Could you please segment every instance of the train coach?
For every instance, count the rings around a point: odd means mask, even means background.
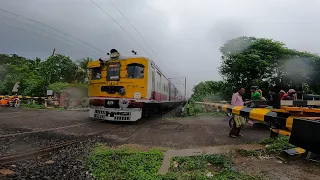
[[[186,100],[182,94],[170,81],[153,61],[146,58],[135,55],[131,57],[122,57],[117,50],[113,49],[107,54],[111,57],[107,59],[100,59],[97,61],[88,62],[89,76],[89,88],[88,92],[90,109],[89,112],[90,117],[100,119],[112,121],[136,121],[145,116],[153,116],[162,112],[179,106],[185,104]]]

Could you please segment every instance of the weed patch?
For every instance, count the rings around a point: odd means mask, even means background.
[[[242,180],[261,179],[256,177],[237,172],[233,166],[232,155],[208,155],[185,157],[173,157],[171,160],[169,171],[166,175],[158,175],[158,171],[162,163],[164,152],[155,148],[144,151],[140,151],[124,147],[116,148],[109,148],[99,143],[94,149],[93,154],[89,156],[86,162],[86,167],[93,175],[95,179],[143,179],[141,180],[150,179],[160,180],[197,179],[201,180],[210,179],[238,179]]]
[[[112,149],[99,145],[94,149],[94,153],[87,158],[86,165],[87,169],[92,173],[95,179],[158,179],[160,178],[157,174],[160,167],[162,163],[163,156],[163,152],[158,149],[151,149],[145,152],[139,151],[132,149],[126,148]]]
[[[242,156],[247,156],[245,157],[252,156],[258,156],[259,155],[258,151],[252,150],[237,149],[236,152],[238,154]]]
[[[199,116],[226,116],[228,115],[224,112],[216,112],[206,113],[202,112],[204,113],[198,113],[194,115]]]
[[[169,171],[165,176],[162,176],[162,179],[201,179],[242,179],[246,180],[253,179],[258,179],[255,177],[251,176],[240,173],[234,170],[234,167],[232,167],[232,159],[230,156],[222,155],[201,155],[203,156],[180,157],[175,157],[172,159]]]
[[[273,139],[275,138],[268,138],[263,140],[258,144],[266,145],[266,152],[269,153],[279,154],[282,150],[291,149],[289,148],[294,148],[295,146],[289,143],[289,137],[287,136],[280,136],[280,137]]]
[[[41,104],[21,104],[22,107],[27,108],[41,109],[45,109],[45,106]]]

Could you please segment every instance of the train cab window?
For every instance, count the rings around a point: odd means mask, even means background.
[[[110,81],[119,81],[120,79],[120,63],[111,63],[107,65],[108,68],[107,73],[107,80]]]
[[[130,78],[144,78],[144,65],[135,63],[131,63],[133,64],[129,64],[127,67],[127,77]]]
[[[92,68],[91,71],[91,80],[96,80],[101,79],[101,68],[99,67],[95,68]]]

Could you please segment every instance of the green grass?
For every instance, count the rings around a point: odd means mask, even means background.
[[[246,150],[242,149],[238,149],[237,148],[236,153],[242,156],[248,156],[246,157],[251,156],[258,156],[259,154],[259,152],[254,150]]]
[[[224,112],[202,112],[194,114],[196,116],[226,116],[228,115]]]
[[[41,109],[45,109],[45,106],[41,104],[21,104],[21,107],[26,108]]]
[[[45,109],[60,110],[66,110],[62,107],[47,108],[42,104],[21,104],[22,109],[23,108],[30,109]]]
[[[86,165],[87,169],[93,174],[95,179],[143,179],[160,179],[157,173],[162,163],[163,156],[163,152],[159,149],[152,149],[146,152],[125,148],[113,149],[109,149],[103,146],[99,146],[95,148],[93,155],[89,156],[87,160]]]
[[[295,148],[295,146],[289,143],[289,137],[287,136],[280,136],[277,138],[268,138],[264,139],[259,142],[258,143],[262,145],[266,145],[266,146],[265,150],[253,151],[255,150],[246,150],[238,149],[237,148],[236,153],[242,156],[257,156],[261,153],[262,154],[279,154],[284,150],[292,148]]]
[[[259,179],[261,178],[251,176],[237,172],[238,171],[232,170],[234,169],[231,156],[223,155],[201,155],[203,156],[180,157],[174,157],[171,162],[171,166],[168,173],[162,179],[184,179],[189,180],[194,179],[198,180],[213,179],[235,179],[244,180]],[[179,163],[178,167],[174,167],[174,163],[175,161]],[[208,177],[207,174],[210,173],[214,176],[212,177]]]
[[[164,154],[161,149],[151,149],[147,151],[141,151],[125,148],[111,149],[99,144],[94,150],[93,154],[89,156],[86,162],[86,167],[93,175],[95,179],[143,179],[169,180],[186,179],[236,179],[258,179],[255,177],[249,176],[232,170],[232,160],[231,156],[221,155],[208,155],[188,157],[174,157],[171,161],[169,172],[165,175],[159,175],[157,174],[162,162]],[[174,161],[179,162],[178,167],[174,167]],[[213,177],[206,177],[210,171]]]
[[[189,115],[187,115],[187,106],[186,104],[183,112],[184,116],[184,117],[201,116],[227,116],[227,113],[223,112],[218,112],[214,110],[214,112],[206,112],[202,107],[202,105],[196,104],[190,104]],[[180,119],[182,118],[177,118]]]
[[[266,145],[266,152],[268,153],[275,154],[279,154],[282,150],[291,149],[289,148],[294,148],[295,146],[289,143],[289,137],[287,136],[278,136],[280,137],[273,139],[275,138],[268,138],[263,140],[258,144]]]

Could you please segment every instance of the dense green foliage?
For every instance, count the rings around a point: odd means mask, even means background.
[[[94,154],[89,157],[86,164],[87,167],[90,172],[93,173],[95,179],[159,179],[157,174],[162,162],[163,156],[163,152],[157,149],[152,149],[146,152],[126,148],[114,149],[109,149],[102,146],[97,146],[95,150]]]
[[[250,86],[257,85],[264,91],[263,95],[266,97],[271,86],[274,86],[275,93],[282,89],[287,90],[293,88],[298,91],[302,91],[305,93],[309,93],[320,94],[320,72],[317,70],[320,66],[320,56],[306,52],[302,52],[287,48],[284,43],[272,40],[272,39],[249,37],[239,37],[228,41],[219,49],[222,54],[222,60],[220,68],[220,73],[223,78],[223,81],[211,81],[201,82],[194,87],[191,99],[197,101],[207,98],[212,101],[226,100],[230,100],[232,93],[236,87],[244,87],[248,91]]]
[[[36,96],[44,96],[47,89],[52,89],[56,91],[60,91],[64,88],[71,86],[82,87],[86,86],[85,82],[87,77],[87,63],[92,60],[89,58],[83,59],[75,62],[70,59],[70,57],[59,54],[50,57],[45,60],[42,60],[38,58],[34,59],[29,59],[15,55],[0,54],[0,95],[11,95],[13,86],[16,82],[20,82],[19,94],[23,95]]]

